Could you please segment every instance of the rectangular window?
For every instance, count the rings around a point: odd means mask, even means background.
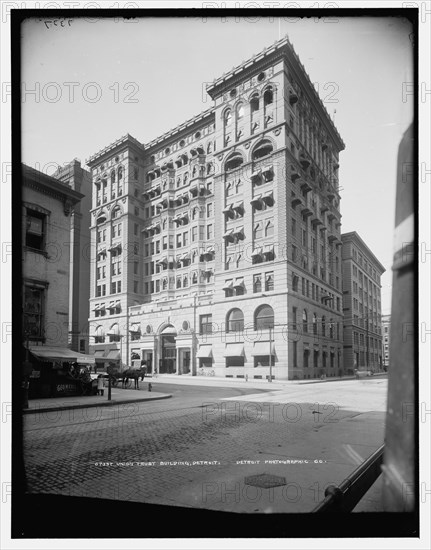
[[[196,227],[192,227],[192,242],[195,242],[197,239],[197,227],[195,226]]]
[[[205,230],[204,226],[199,226],[199,238],[200,240],[204,240],[205,238]]]
[[[138,264],[139,266],[138,262],[134,262],[134,274],[137,275],[138,273]]]
[[[139,285],[138,281],[134,281],[134,293],[138,293],[138,283]]]
[[[297,329],[297,307],[293,307],[292,310],[292,329],[296,331]]]
[[[212,314],[207,314],[205,315],[200,315],[200,319],[199,317],[200,322],[199,327],[200,325],[200,334],[211,334],[212,332]]]
[[[253,276],[253,291],[254,293],[258,293],[262,291],[262,282],[261,275],[259,274]]]
[[[169,249],[174,249],[174,237],[173,235],[169,235]]]
[[[207,226],[207,240],[209,240],[213,238],[213,226],[214,225],[210,224],[208,225]]]
[[[187,246],[188,244],[188,232],[184,232],[183,235],[183,246]]]
[[[298,365],[297,364],[297,342],[295,341],[292,342],[293,346],[293,366],[295,369]]]
[[[23,309],[24,317],[24,337],[28,336],[30,339],[43,338],[44,334],[44,321],[43,323],[45,291],[44,288],[36,286],[27,286],[26,284],[24,294],[24,305]]]
[[[273,291],[274,289],[274,277],[273,272],[268,272],[266,273],[265,274],[265,291]]]
[[[137,236],[139,231],[139,225],[135,223],[134,226],[134,235]]]
[[[181,234],[177,234],[176,237],[176,247],[179,248],[182,246],[182,236]]]
[[[43,251],[45,246],[46,217],[47,216],[34,210],[27,209],[26,224],[26,246],[36,250]]]
[[[207,218],[212,217],[213,213],[213,203],[209,203],[208,205],[207,203]]]

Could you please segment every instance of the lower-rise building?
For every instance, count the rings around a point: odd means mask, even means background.
[[[386,270],[356,232],[341,234],[342,244],[343,300],[344,326],[343,330],[344,340],[344,365],[347,373],[353,374],[355,369],[362,370],[381,371],[383,366],[382,350],[381,299],[381,276]]]

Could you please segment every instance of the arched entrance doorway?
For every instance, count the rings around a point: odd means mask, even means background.
[[[170,325],[163,329],[160,335],[161,349],[159,371],[160,374],[171,374],[175,373],[177,369],[176,360],[176,340],[177,332],[174,326]]]

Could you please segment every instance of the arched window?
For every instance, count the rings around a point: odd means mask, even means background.
[[[176,281],[176,287],[177,289],[181,288],[181,277],[178,277]]]
[[[253,115],[253,113],[259,110],[259,97],[257,93],[253,95],[250,101],[250,105],[251,115]]]
[[[183,278],[183,288],[189,287],[188,286],[188,278],[186,274]]]
[[[118,180],[121,180],[123,176],[123,168],[120,166],[118,169]]]
[[[102,212],[101,212],[97,219],[97,225],[100,225],[106,222],[107,216],[106,218],[106,213]]]
[[[241,120],[244,116],[244,108],[243,104],[241,104],[237,106],[237,121]]]
[[[262,305],[257,308],[255,313],[254,324],[254,329],[256,330],[272,328],[274,327],[274,312],[272,307],[268,305]]]
[[[111,183],[115,183],[116,179],[115,175],[115,171],[113,169],[111,172]]]
[[[102,343],[105,341],[105,337],[102,326],[98,326],[95,331],[95,343]]]
[[[232,154],[228,157],[228,158],[225,163],[225,171],[228,171],[233,170],[237,168],[243,164],[243,158],[241,154],[237,152]]]
[[[334,323],[332,318],[330,318],[329,323],[329,336],[330,338],[334,338]]]
[[[244,327],[244,318],[243,313],[240,309],[236,308],[230,311],[227,316],[226,325],[226,332],[239,332],[243,331]]]
[[[225,126],[227,126],[231,123],[232,119],[232,113],[230,109],[226,111],[224,115],[224,122]]]
[[[121,338],[119,330],[119,326],[118,323],[116,323],[111,326],[109,334],[109,338],[110,342],[119,342]]]
[[[317,335],[317,317],[315,313],[313,315],[313,334],[316,335]]]
[[[322,316],[322,322],[321,320],[322,326],[322,335],[325,336],[326,336],[326,321],[325,316]]]
[[[192,284],[197,284],[198,280],[197,273],[195,272],[193,272],[192,277]]]
[[[212,151],[212,144],[210,141],[207,146],[207,154],[210,154]]]
[[[303,313],[303,333],[307,333],[308,331],[308,317],[307,312],[304,308]]]
[[[252,160],[257,160],[268,155],[273,152],[273,148],[272,144],[269,140],[265,139],[261,141],[260,141],[255,147],[252,154]]]
[[[186,172],[183,177],[183,185],[186,185],[188,181],[188,172]]]
[[[167,288],[168,282],[167,278],[164,278],[162,282],[162,286],[163,290],[166,290]]]
[[[273,91],[272,87],[268,87],[265,92],[263,97],[264,101],[264,107],[273,103]]]
[[[120,217],[122,213],[120,206],[116,206],[112,211],[111,217],[113,218],[111,219],[116,219]]]

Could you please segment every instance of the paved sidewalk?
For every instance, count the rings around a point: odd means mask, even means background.
[[[153,383],[163,383],[187,385],[208,386],[231,387],[263,388],[267,389],[272,388],[275,390],[293,386],[313,384],[325,384],[331,382],[337,382],[341,381],[354,380],[355,376],[332,377],[323,379],[285,380],[274,380],[271,382],[265,379],[249,379],[248,381],[240,378],[231,378],[211,376],[196,376],[168,374],[164,374],[151,378]],[[377,378],[387,377],[387,373],[380,373],[370,377],[362,377],[357,381],[370,380]]]
[[[171,394],[149,391],[146,383],[140,390],[113,388],[111,392],[111,401],[108,400],[108,392],[106,387],[103,396],[92,395],[90,396],[77,396],[50,398],[29,399],[29,407],[23,410],[23,414],[37,413],[47,411],[53,411],[95,407],[105,407],[114,406],[119,404],[152,401],[170,398]]]

